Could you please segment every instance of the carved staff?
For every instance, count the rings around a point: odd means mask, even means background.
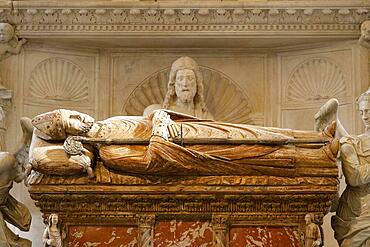
[[[170,141],[179,145],[246,145],[269,145],[273,146],[292,145],[310,144],[313,145],[324,145],[330,141],[326,139],[238,139],[216,138],[175,138],[170,140]],[[149,145],[150,141],[149,139],[140,139],[136,138],[124,139],[112,139],[94,138],[90,138],[79,136],[68,136],[64,143],[64,149],[68,154],[73,155],[81,154],[83,149],[82,143],[91,143],[107,145]]]

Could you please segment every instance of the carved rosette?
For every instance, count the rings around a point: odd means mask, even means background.
[[[155,215],[140,214],[142,215],[138,215],[138,228],[139,232],[138,241],[138,246],[141,247],[152,247],[153,245],[153,236],[155,220]]]

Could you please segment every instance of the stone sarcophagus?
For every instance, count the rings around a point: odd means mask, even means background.
[[[333,137],[335,126],[330,126],[323,132],[308,132],[235,124],[230,124],[200,119],[171,111],[159,110],[146,117],[116,117],[97,122],[89,116],[74,111],[57,110],[34,117],[32,121],[35,129],[30,152],[30,175],[28,179],[30,194],[46,217],[54,213],[58,213],[61,226],[64,246],[267,246],[302,246],[302,237],[305,227],[305,215],[310,212],[321,218],[326,213],[337,194],[337,168],[335,162],[338,144]]]

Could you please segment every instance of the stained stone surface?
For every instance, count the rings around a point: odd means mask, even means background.
[[[299,247],[300,243],[299,236],[297,230],[291,227],[233,227],[230,231],[230,247],[260,246],[267,247],[288,247],[286,246],[295,247]]]
[[[212,243],[213,235],[211,227],[209,222],[191,221],[183,221],[174,220],[170,221],[165,221],[159,222],[155,225],[154,234],[154,247],[180,246],[183,247],[209,247],[213,246]]]
[[[112,247],[134,247],[138,246],[137,243],[138,229],[135,227],[106,227],[84,226],[73,226],[69,228],[68,237],[68,247],[94,246],[105,247],[107,246]]]

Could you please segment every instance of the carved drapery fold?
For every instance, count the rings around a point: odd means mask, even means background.
[[[5,88],[0,85],[0,150],[5,150],[6,148],[5,136],[6,130],[6,119],[7,113],[9,109],[11,103],[12,95],[12,91]]]

